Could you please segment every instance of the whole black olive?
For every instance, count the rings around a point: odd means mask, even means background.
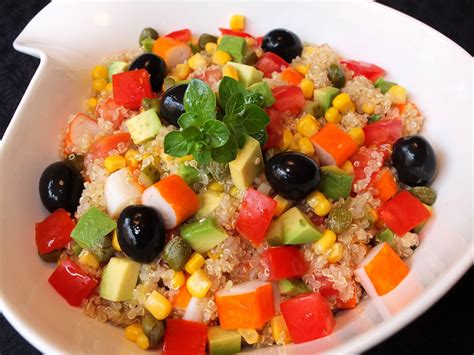
[[[153,208],[141,205],[133,205],[125,208],[121,213],[117,222],[117,234],[119,246],[126,255],[137,262],[148,263],[152,262],[159,254],[163,250],[165,243],[165,229],[161,215]]]
[[[273,188],[284,197],[291,199],[301,199],[305,197],[311,192],[315,190],[320,180],[320,166],[312,159],[304,154],[292,152],[283,152],[275,155],[268,160],[265,169],[265,174],[267,179]]]
[[[154,92],[160,92],[162,89],[163,82],[167,72],[166,64],[162,58],[154,54],[150,53],[146,53],[139,56],[133,60],[129,67],[129,70],[141,69],[145,69],[150,75],[150,81],[152,88]]]
[[[296,57],[301,55],[303,49],[303,45],[301,41],[297,35],[291,31],[284,29],[274,29],[266,34],[263,38],[262,42],[262,46],[263,51],[268,52],[272,52],[283,58],[286,62],[290,63]]]
[[[179,117],[185,112],[183,101],[185,92],[188,86],[187,84],[179,84],[171,87],[164,93],[161,99],[160,110],[160,116],[169,124],[179,127],[177,122]]]
[[[71,213],[75,212],[79,204],[79,200],[81,196],[84,186],[84,182],[80,172],[68,162],[61,161],[49,165],[43,172],[39,181],[39,192],[41,200],[44,206],[51,212],[55,211],[57,209],[62,208]]]
[[[392,160],[392,164],[397,171],[399,180],[405,184],[411,186],[422,186],[430,184],[433,180],[436,172],[437,165],[435,153],[429,142],[421,136],[415,135],[400,138],[395,143],[393,147]]]

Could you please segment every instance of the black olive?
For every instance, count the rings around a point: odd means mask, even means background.
[[[430,184],[433,180],[436,172],[437,164],[434,150],[428,141],[422,137],[417,135],[399,138],[395,143],[393,147],[392,160],[392,164],[396,169],[399,180],[405,184],[411,186],[424,186]]]
[[[305,197],[311,192],[315,190],[320,180],[320,166],[312,159],[304,154],[292,152],[283,152],[275,155],[267,161],[265,173],[267,179],[273,188],[275,190],[284,197],[291,199],[301,199]]]
[[[188,86],[187,84],[179,84],[171,87],[164,93],[161,99],[160,110],[160,117],[164,119],[168,124],[178,127],[178,119],[185,111],[183,101],[185,92]]]
[[[152,262],[159,254],[163,250],[165,243],[165,230],[163,221],[161,215],[153,208],[141,205],[133,205],[125,208],[121,213],[117,222],[117,234],[119,246],[126,255],[137,262],[148,263]]]
[[[139,56],[133,60],[129,67],[129,70],[144,69],[150,74],[150,81],[152,88],[154,92],[160,92],[162,88],[163,82],[167,72],[166,64],[162,58],[154,54],[150,53],[146,53]]]
[[[44,206],[51,212],[55,211],[57,209],[62,208],[71,213],[75,212],[79,204],[79,200],[81,196],[84,186],[84,182],[80,172],[69,163],[63,161],[54,163],[48,166],[41,175],[39,182],[39,192],[41,200]]]
[[[301,41],[298,36],[294,33],[288,30],[284,29],[274,29],[266,34],[263,38],[262,42],[262,46],[263,51],[268,52],[272,52],[283,58],[286,62],[290,63],[296,57],[301,55],[303,49],[303,45]]]

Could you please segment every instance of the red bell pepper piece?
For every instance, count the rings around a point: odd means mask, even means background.
[[[304,293],[281,303],[280,308],[286,324],[294,343],[302,343],[330,335],[335,325],[335,320],[329,306],[323,296],[318,292],[312,293]]]
[[[63,209],[58,209],[52,213],[41,222],[35,224],[35,238],[37,247],[40,254],[44,254],[52,252],[52,251],[66,247],[71,240],[70,234],[76,225],[68,213]]]
[[[401,119],[397,118],[389,119],[386,118],[371,124],[366,125],[363,129],[365,136],[364,145],[369,146],[375,144],[380,145],[385,144],[389,144],[391,145],[397,141],[402,135],[402,123]]]
[[[164,37],[168,37],[181,42],[186,42],[191,41],[192,37],[192,34],[190,30],[188,29],[184,29],[180,30],[174,31],[164,36]]]
[[[290,85],[288,86],[279,86],[272,89],[272,93],[276,101],[271,107],[281,112],[287,113],[293,116],[297,116],[305,106],[305,98],[303,93],[300,87]]]
[[[84,273],[79,265],[78,265],[69,259],[65,259],[56,269],[49,278],[48,281],[65,300],[72,306],[80,306],[83,299],[89,297],[97,286],[99,282],[94,278]]]
[[[164,338],[163,355],[205,355],[207,337],[207,324],[180,319],[168,319],[166,323],[166,328]]]
[[[151,98],[154,96],[151,88],[149,73],[144,69],[139,69],[120,73],[112,76],[113,90],[113,96],[116,103],[130,109],[135,110],[140,108],[142,103],[142,98]]]
[[[349,60],[341,60],[341,63],[346,65],[346,67],[354,72],[354,76],[361,75],[372,81],[374,81],[385,74],[385,70],[373,64],[361,61]]]
[[[299,277],[305,274],[308,270],[308,265],[301,251],[297,247],[291,246],[279,246],[277,247],[271,247],[262,253],[262,257],[269,271],[268,280],[272,281],[295,277]]]
[[[418,225],[426,221],[431,216],[431,212],[416,198],[411,194],[406,189],[380,207],[377,211],[380,220],[399,236],[402,236]]]
[[[267,109],[266,111],[270,119],[270,123],[266,127],[268,137],[266,142],[263,148],[264,150],[272,148],[278,148],[281,146],[284,128],[283,123],[283,114],[277,110],[271,109]]]
[[[263,42],[263,36],[260,36],[256,38],[258,46],[261,47]]]
[[[250,188],[246,191],[236,223],[236,228],[239,233],[254,244],[259,245],[264,241],[267,231],[272,219],[277,202],[275,200],[256,190]]]
[[[253,38],[253,36],[245,32],[241,31],[236,31],[229,29],[223,28],[219,28],[220,31],[222,35],[227,35],[240,37],[249,38]]]
[[[121,143],[124,147],[119,151],[123,152],[127,150],[131,143],[131,137],[130,133],[126,132],[119,132],[113,134],[101,137],[92,143],[87,156],[93,159],[99,159],[107,157],[110,151],[113,150],[118,149],[118,147]]]
[[[284,59],[280,57],[276,54],[271,52],[265,52],[258,60],[255,65],[256,68],[264,73],[264,77],[271,78],[273,72],[279,73],[285,68],[289,66],[289,65]]]

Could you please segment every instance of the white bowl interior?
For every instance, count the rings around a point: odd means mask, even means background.
[[[249,33],[261,34],[275,27],[289,28],[306,41],[319,44],[327,42],[343,56],[375,63],[388,70],[388,77],[408,88],[410,99],[415,102],[427,118],[422,132],[433,145],[437,153],[440,169],[434,187],[438,193],[434,217],[423,230],[421,244],[410,261],[411,272],[399,287],[389,294],[376,300],[365,300],[356,309],[338,313],[336,331],[328,337],[305,344],[287,346],[284,351],[293,354],[327,351],[360,351],[383,339],[417,316],[441,296],[462,274],[472,262],[472,172],[468,165],[472,160],[472,58],[452,42],[428,27],[395,11],[373,3],[320,3],[212,2],[208,3],[188,2],[121,2],[80,2],[74,3],[52,2],[27,27],[15,42],[16,49],[42,58],[41,64],[24,97],[4,138],[1,160],[1,202],[0,209],[1,267],[0,271],[4,314],[27,339],[44,352],[91,353],[126,353],[139,352],[136,346],[124,338],[122,330],[85,317],[79,309],[71,307],[49,286],[47,280],[54,267],[37,258],[34,240],[34,223],[43,219],[47,214],[39,199],[37,189],[39,177],[45,167],[57,159],[57,136],[66,123],[68,114],[82,110],[89,91],[89,70],[105,56],[137,46],[137,37],[143,27],[153,26],[161,33],[187,27],[198,33],[206,32],[217,33],[217,27],[226,27],[231,14],[240,13],[247,15]],[[262,354],[279,353],[284,349],[272,348],[257,351]]]

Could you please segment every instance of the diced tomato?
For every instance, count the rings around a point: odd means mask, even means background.
[[[270,119],[270,123],[266,127],[268,137],[266,142],[263,148],[264,150],[272,148],[278,148],[281,146],[284,128],[283,123],[283,114],[277,110],[271,109],[267,109],[266,111]]]
[[[402,122],[400,118],[395,118],[391,119],[385,118],[377,122],[367,125],[363,128],[365,136],[364,145],[367,146],[378,144],[376,145],[388,144],[392,145],[394,143],[402,136]]]
[[[124,119],[124,115],[126,111],[126,109],[115,102],[113,98],[109,98],[97,106],[96,111],[97,115],[108,121],[113,123],[113,128],[118,129],[121,125]]]
[[[227,35],[240,37],[249,38],[253,38],[253,36],[245,32],[241,31],[235,31],[230,29],[220,28],[219,29],[222,35]]]
[[[166,323],[166,328],[164,336],[163,355],[203,355],[205,354],[207,339],[207,325],[205,324],[176,318],[174,319],[168,319]]]
[[[79,265],[78,265],[69,259],[65,259],[55,270],[48,280],[49,282],[64,299],[72,306],[80,306],[83,299],[84,299],[90,296],[99,283],[98,280],[84,273]]]
[[[295,343],[301,343],[320,338],[331,334],[335,324],[335,320],[329,306],[323,296],[318,292],[312,293],[305,293],[280,303],[281,311],[290,334]]]
[[[216,83],[220,81],[222,77],[222,70],[219,68],[209,68],[204,71],[204,72],[200,71],[196,71],[192,73],[191,73],[190,77],[193,78],[199,79],[203,81],[207,84],[212,87],[214,87]]]
[[[236,223],[236,229],[242,236],[249,240],[255,245],[260,245],[264,240],[269,226],[271,222],[277,202],[270,197],[250,187],[246,192],[244,197]]]
[[[380,162],[379,168],[371,172],[367,184],[368,187],[370,181],[372,181],[381,169],[384,162],[390,156],[390,152],[389,147],[385,146],[371,146],[369,147],[361,147],[349,160],[353,163],[354,171],[354,186],[358,181],[366,178],[366,173],[364,170],[369,166],[369,162],[373,161]],[[373,154],[381,158],[379,159],[373,157]]]
[[[127,132],[120,132],[101,137],[93,142],[88,153],[88,157],[92,159],[99,159],[107,157],[110,151],[115,149],[119,149],[121,153],[126,151],[131,143],[131,135]],[[120,149],[119,146],[120,144],[124,145]]]
[[[431,216],[431,212],[416,198],[411,194],[406,189],[380,207],[377,211],[379,218],[382,222],[399,236],[402,236],[418,225],[426,221]]]
[[[385,70],[373,64],[361,61],[349,60],[341,60],[341,63],[346,65],[346,67],[354,72],[354,76],[361,75],[372,81],[374,81],[385,74]]]
[[[335,289],[333,287],[333,282],[332,282],[326,277],[322,275],[317,275],[319,276],[315,276],[316,280],[319,281],[320,285],[321,285],[318,291],[323,297],[327,298],[340,295],[339,294],[339,292]]]
[[[308,270],[308,265],[301,251],[297,247],[291,246],[280,246],[276,247],[270,247],[262,253],[262,258],[264,261],[269,272],[268,280],[272,281],[286,278],[299,277],[305,274]]]
[[[293,116],[297,116],[305,106],[305,100],[304,95],[300,87],[290,85],[288,86],[279,86],[272,89],[272,93],[276,101],[272,106],[276,110],[287,113]]]
[[[142,103],[142,98],[150,98],[154,97],[151,87],[149,73],[144,69],[139,69],[120,73],[112,76],[113,88],[113,96],[116,103],[129,109],[136,110],[140,108]]]
[[[45,254],[61,248],[66,247],[71,240],[70,234],[76,225],[68,213],[63,209],[58,209],[52,213],[41,222],[35,224],[35,238],[37,247],[40,254]]]
[[[281,75],[281,79],[292,85],[296,86],[304,79],[304,75],[303,75],[294,69],[290,67],[287,67],[286,69],[282,71]]]
[[[173,39],[177,41],[183,42],[187,42],[191,40],[192,38],[192,34],[190,30],[188,29],[184,29],[180,30],[174,31],[164,36],[167,37],[168,37]]]
[[[283,69],[289,66],[289,65],[284,59],[280,57],[276,54],[271,52],[265,52],[258,60],[255,65],[257,69],[263,72],[265,77],[270,78],[274,72],[280,73]]]

